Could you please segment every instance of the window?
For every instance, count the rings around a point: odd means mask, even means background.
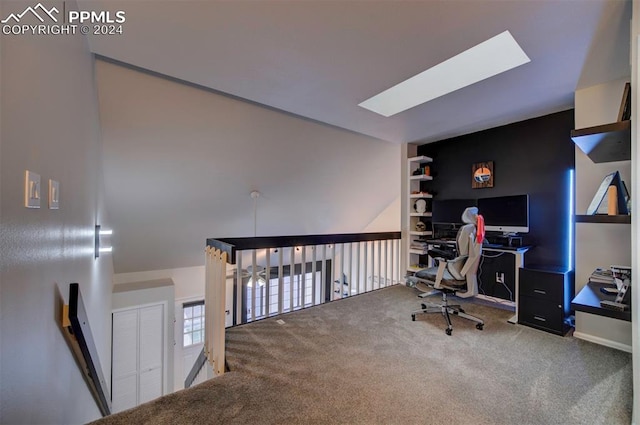
[[[204,301],[196,301],[198,302],[187,303],[183,304],[183,347],[204,343],[204,334],[205,310]]]

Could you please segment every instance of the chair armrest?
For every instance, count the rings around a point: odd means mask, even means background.
[[[466,255],[462,256],[460,256],[447,260],[447,263],[452,264],[454,264],[463,261],[467,261],[465,260],[469,257]]]
[[[455,253],[452,251],[448,251],[440,249],[435,248],[428,250],[428,252],[427,252],[429,256],[435,259],[444,260],[451,260],[455,258]]]
[[[468,255],[464,255],[455,258],[451,260],[447,261],[447,269],[451,275],[455,280],[464,280],[466,273],[465,266],[468,260]]]

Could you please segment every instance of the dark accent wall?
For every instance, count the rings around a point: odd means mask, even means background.
[[[523,236],[524,242],[535,246],[525,255],[525,265],[553,265],[573,268],[572,264],[567,264],[567,241],[570,222],[568,200],[574,195],[569,192],[569,170],[575,169],[575,149],[569,133],[574,127],[574,110],[565,111],[454,138],[423,145],[418,148],[418,154],[433,157],[432,169],[433,181],[424,183],[424,189],[431,191],[436,199],[482,198],[522,194],[529,194],[530,232]],[[494,188],[471,189],[472,164],[484,161],[494,161]]]

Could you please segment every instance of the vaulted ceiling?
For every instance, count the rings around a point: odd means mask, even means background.
[[[314,120],[396,143],[439,140],[572,107],[574,89],[629,76],[629,34],[631,2],[614,0],[522,0],[328,1],[239,1],[86,2],[93,8],[122,9],[127,13],[122,36],[95,36],[90,39],[91,49],[97,54]],[[532,62],[389,118],[383,117],[357,106],[361,101],[508,29]]]
[[[426,143],[572,108],[576,89],[628,76],[631,2],[606,0],[548,0],[304,1],[77,1],[85,9],[126,11],[123,35],[89,36],[89,46],[98,57],[96,79],[99,93],[108,212],[116,232],[114,262],[117,273],[199,265],[205,238],[253,235],[253,207],[250,190],[260,190],[257,234],[266,235],[361,231],[382,212],[391,210],[399,195],[400,142]],[[361,101],[508,29],[532,62],[387,118],[357,106]]]

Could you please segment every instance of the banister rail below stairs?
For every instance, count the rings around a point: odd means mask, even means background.
[[[192,385],[198,374],[206,363],[207,359],[205,351],[204,345],[196,359],[188,375],[184,382],[184,388],[188,388]]]
[[[224,330],[226,326],[233,326],[356,295],[399,283],[403,277],[400,265],[400,232],[378,232],[370,233],[234,238],[207,238],[205,278],[205,353],[216,375],[224,373]],[[226,292],[231,290],[233,297],[232,305],[227,305]],[[225,312],[231,314],[230,321],[225,321]]]

